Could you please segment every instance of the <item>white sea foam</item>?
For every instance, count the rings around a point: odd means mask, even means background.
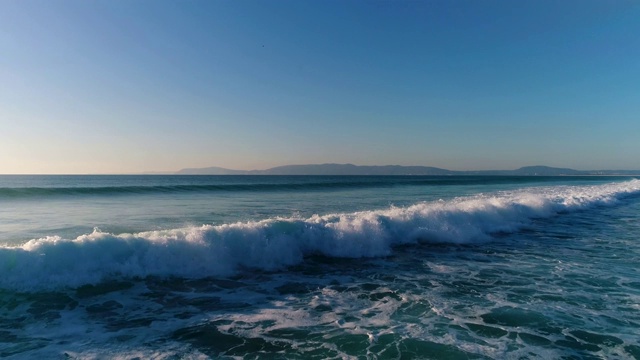
[[[615,203],[625,196],[640,192],[640,179],[626,182],[594,186],[565,186],[530,188],[522,190],[479,195],[446,201],[418,203],[409,207],[341,214],[316,215],[309,218],[278,218],[256,221],[117,235],[98,231],[72,239],[65,239],[55,236],[32,240],[20,246],[0,246],[0,288],[26,290],[62,287],[74,287],[120,277],[171,276],[191,277],[228,276],[244,269],[276,270],[302,262],[305,256],[313,254],[351,258],[384,256],[390,254],[394,245],[423,242],[465,243],[489,240],[494,233],[516,231],[526,225],[531,219],[548,217],[563,212],[587,209],[594,206]]]

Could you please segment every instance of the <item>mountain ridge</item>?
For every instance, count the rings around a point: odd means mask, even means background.
[[[186,175],[342,175],[383,176],[406,175],[428,176],[447,175],[476,175],[531,176],[570,176],[603,175],[640,175],[640,170],[578,170],[567,168],[560,168],[541,165],[527,166],[512,170],[491,170],[469,171],[459,171],[427,166],[376,165],[361,165],[329,163],[318,164],[285,165],[262,170],[236,170],[219,167],[185,168],[169,174]]]

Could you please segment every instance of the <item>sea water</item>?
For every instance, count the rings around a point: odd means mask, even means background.
[[[640,180],[629,177],[497,177],[199,176],[0,176],[0,357],[17,358],[132,359],[278,358],[283,359],[412,359],[640,359]]]

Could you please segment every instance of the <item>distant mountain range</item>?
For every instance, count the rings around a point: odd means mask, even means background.
[[[536,176],[569,176],[592,175],[640,175],[640,170],[592,170],[584,171],[565,168],[559,168],[544,166],[528,166],[513,170],[460,171],[456,171],[433,167],[388,165],[382,166],[359,166],[351,164],[310,164],[306,165],[293,165],[281,166],[263,170],[235,170],[217,167],[195,168],[188,168],[175,172],[166,172],[162,174],[197,175],[481,175]]]

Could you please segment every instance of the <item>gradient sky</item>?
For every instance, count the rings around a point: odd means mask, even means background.
[[[423,165],[456,169],[508,169],[537,164],[584,169],[640,169],[640,1],[544,1],[333,1],[255,1],[73,0],[0,0],[0,173],[123,173],[211,166],[239,169],[264,168],[288,164],[337,162],[365,165]]]

